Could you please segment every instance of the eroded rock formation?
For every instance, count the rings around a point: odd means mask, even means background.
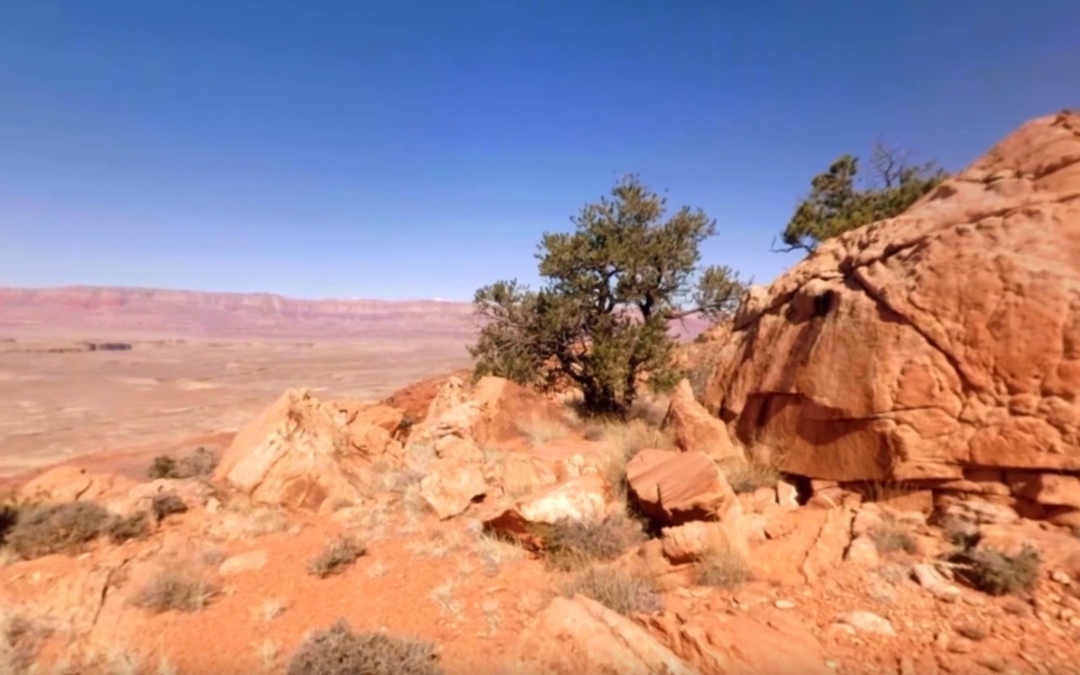
[[[897,218],[870,225],[828,242],[769,286],[749,293],[704,398],[706,407],[727,422],[737,440],[749,446],[769,446],[787,472],[836,481],[963,481],[971,471],[999,472],[998,482],[1023,485],[1024,498],[1038,500],[1039,480],[1020,480],[1014,472],[1080,472],[1080,114],[1065,112],[1029,122]]]

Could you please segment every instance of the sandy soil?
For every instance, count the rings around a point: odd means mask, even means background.
[[[130,351],[87,351],[86,342],[76,339],[0,339],[0,476],[10,475],[74,457],[238,428],[273,401],[285,388],[306,387],[324,397],[366,400],[383,398],[402,386],[432,374],[460,368],[469,362],[461,340],[374,343],[204,342],[173,340],[132,341]]]

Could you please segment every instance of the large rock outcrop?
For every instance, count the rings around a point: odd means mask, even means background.
[[[255,502],[316,510],[334,498],[355,501],[361,499],[371,480],[373,460],[388,455],[400,455],[400,445],[386,429],[364,421],[351,411],[318,400],[305,390],[289,390],[259,416],[238,432],[215,471],[214,479],[249,495]]]
[[[827,243],[768,287],[749,292],[704,397],[706,407],[727,422],[736,439],[747,446],[766,445],[776,451],[784,471],[834,481],[895,480],[963,481],[966,471],[1080,472],[1080,114],[1065,112],[1028,122],[975,163],[928,194],[903,215],[856,230]],[[1029,493],[1039,490],[1039,480],[1012,480]]]
[[[506,670],[524,675],[581,673],[585,675],[779,675],[798,672],[814,675],[825,675],[830,672],[822,657],[820,644],[799,621],[776,610],[752,610],[745,616],[725,616],[719,613],[708,613],[687,618],[672,612],[624,617],[581,595],[571,598],[555,598],[521,634],[511,650],[511,662]]]

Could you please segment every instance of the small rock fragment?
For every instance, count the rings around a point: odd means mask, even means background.
[[[861,610],[855,610],[842,615],[836,620],[840,623],[849,625],[859,632],[887,636],[895,636],[896,632],[892,625],[887,619],[869,611]]]

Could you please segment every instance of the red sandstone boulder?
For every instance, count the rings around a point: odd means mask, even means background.
[[[1002,467],[1049,472],[1080,472],[1080,245],[1080,115],[1067,112],[1030,121],[979,160],[923,198],[901,216],[864,227],[827,242],[767,288],[753,289],[740,311],[731,337],[715,357],[719,365],[706,391],[705,407],[726,421],[737,440],[749,447],[761,442],[784,448],[781,469],[796,474],[837,481],[942,479],[960,482],[967,467]],[[1024,494],[1050,495],[1054,502],[1068,501],[1056,487],[1023,484]]]
[[[711,415],[694,397],[693,391],[688,380],[683,379],[672,395],[665,425],[671,427],[674,433],[676,445],[684,451],[699,451],[718,461],[743,458],[742,451],[731,442],[726,425],[719,419]]]
[[[742,510],[738,500],[723,474],[710,458],[700,452],[681,452],[647,449],[641,451],[628,462],[626,469],[627,483],[645,513],[659,522],[669,525],[676,525],[695,520],[721,520]]]
[[[384,429],[354,421],[351,427],[335,406],[324,404],[303,390],[289,390],[254,420],[238,432],[215,471],[213,479],[249,495],[255,502],[318,510],[326,500],[341,499],[354,502],[360,501],[372,476],[371,463],[397,444]]]
[[[579,521],[600,521],[615,512],[617,504],[612,486],[603,475],[589,474],[580,477],[567,480],[515,501],[509,508],[500,510],[485,520],[485,526],[490,529],[528,540],[532,534],[532,525],[553,524],[562,520]]]

